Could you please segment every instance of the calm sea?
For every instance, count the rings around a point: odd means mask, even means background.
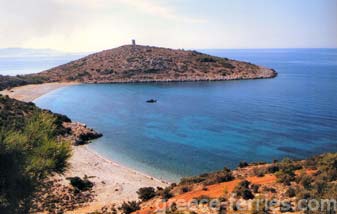
[[[206,50],[202,51],[214,55],[243,60],[267,66],[276,69],[280,75],[273,79],[217,82],[165,83],[137,84],[87,84],[72,86],[54,91],[36,100],[37,105],[68,116],[73,120],[83,122],[105,135],[90,145],[91,148],[104,156],[122,164],[165,179],[176,180],[182,176],[196,175],[204,172],[221,169],[225,166],[235,168],[239,161],[270,161],[286,157],[303,158],[324,152],[337,151],[337,49],[270,49],[268,50]],[[159,101],[155,104],[149,104],[144,101],[153,98]]]

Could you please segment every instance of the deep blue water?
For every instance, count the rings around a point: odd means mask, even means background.
[[[270,161],[285,157],[302,158],[328,151],[337,151],[337,49],[280,49],[276,50],[203,50],[214,55],[248,61],[276,69],[279,75],[273,79],[215,82],[130,84],[78,85],[57,90],[35,100],[38,106],[68,115],[73,120],[83,122],[103,133],[104,137],[95,141],[90,147],[108,158],[158,177],[174,180],[182,176],[194,175],[213,170],[221,169],[225,166],[234,167],[242,160],[251,161]],[[144,101],[151,98],[159,99],[157,104],[149,104]]]

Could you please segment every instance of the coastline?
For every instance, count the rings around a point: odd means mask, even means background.
[[[169,184],[156,178],[155,178],[133,169],[124,166],[103,157],[91,149],[87,145],[73,146],[73,153],[69,161],[70,167],[60,178],[62,184],[66,185],[70,182],[65,178],[78,176],[81,177],[88,176],[94,184],[93,190],[96,196],[94,201],[85,206],[74,211],[71,213],[91,212],[92,212],[104,206],[114,204],[120,204],[125,201],[137,200],[137,190],[142,187],[146,187],[150,186],[155,187],[165,187]]]
[[[11,98],[26,102],[31,102],[43,95],[48,93],[54,90],[68,86],[80,84],[81,83],[75,82],[51,82],[53,83],[33,84],[15,87],[13,88],[0,91],[0,94],[4,95],[8,95]]]
[[[55,175],[56,178],[60,179],[60,183],[64,185],[69,185],[69,181],[65,178],[78,176],[81,177],[88,176],[94,184],[93,190],[96,196],[94,201],[79,209],[71,212],[72,213],[92,212],[104,206],[114,204],[119,204],[124,201],[137,200],[137,195],[136,191],[140,188],[149,186],[156,187],[166,187],[169,183],[156,178],[131,168],[124,166],[102,156],[88,147],[87,145],[81,145],[79,146],[72,146],[72,155],[69,160],[69,169],[62,175]],[[16,87],[9,90],[0,91],[0,94],[5,95],[18,100],[26,102],[32,102],[39,97],[52,91],[63,87],[80,84],[76,82],[68,82],[64,83],[60,82],[48,83],[32,85],[28,85]]]

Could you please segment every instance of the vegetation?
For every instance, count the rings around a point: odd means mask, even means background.
[[[216,57],[208,56],[203,56],[205,57],[201,57],[197,60],[200,62],[212,62],[210,63],[215,62],[216,62]]]
[[[184,178],[181,179],[180,185],[188,185],[198,183],[202,183],[206,185],[209,185],[224,182],[230,181],[234,179],[234,177],[230,169],[229,169],[225,167],[222,171],[215,172],[211,173],[205,173],[199,176],[196,176]]]
[[[268,172],[269,171],[275,171],[275,175],[277,176],[278,180],[278,182],[282,183],[285,185],[289,186],[295,179],[295,171],[300,169],[302,168],[301,164],[297,162],[286,158],[280,162],[275,164],[276,165],[272,166],[274,168],[269,168]]]
[[[171,192],[172,187],[171,186],[169,187],[164,188],[161,195],[163,200],[167,200],[173,196]]]
[[[123,202],[121,206],[120,205],[119,209],[123,214],[129,214],[140,209],[140,202],[134,201],[130,201],[126,202]]]
[[[38,84],[43,83],[48,81],[48,79],[47,78],[34,75],[24,75],[10,76],[6,76],[0,75],[0,90],[8,89],[19,86],[30,84]]]
[[[253,199],[254,197],[254,195],[249,188],[250,182],[246,180],[242,181],[235,187],[234,193],[235,192],[237,196],[241,197],[245,200]]]
[[[307,199],[307,203],[312,199],[316,199],[320,201],[322,199],[329,200],[336,199],[337,193],[337,182],[336,184],[337,176],[337,153],[327,153],[327,154],[316,156],[312,158],[305,161],[304,164],[307,167],[318,171],[309,177],[306,175],[301,175],[299,179],[295,180],[298,182],[299,186],[296,191],[296,197],[299,199]],[[336,213],[336,210],[334,210],[336,204],[331,201],[328,201],[324,204],[320,204],[319,210],[311,213]]]
[[[154,188],[152,187],[144,187],[142,188],[141,188],[137,191],[138,197],[140,200],[145,201],[146,201],[156,196],[156,193]]]
[[[84,191],[92,189],[93,185],[93,183],[92,182],[88,180],[87,176],[85,176],[84,179],[82,179],[79,177],[74,177],[66,178],[70,180],[70,184],[77,190],[80,191]]]
[[[303,207],[308,207],[311,199],[315,199],[319,202],[323,201],[317,211],[311,210],[307,210],[302,213],[330,213],[335,214],[337,190],[337,153],[329,153],[317,156],[306,160],[296,160],[286,159],[268,164],[264,163],[250,163],[240,162],[239,169],[232,172],[226,168],[218,172],[206,173],[196,176],[181,179],[181,183],[166,188],[165,193],[170,195],[164,198],[164,189],[159,188],[157,192],[164,200],[174,196],[173,200],[180,198],[187,200],[196,199],[199,203],[205,202],[213,197],[218,198],[221,203],[219,213],[232,213],[232,211],[238,211],[239,207],[249,209],[249,213],[260,214],[272,213],[275,209],[277,213],[294,212],[298,211],[298,203],[300,202]],[[243,180],[234,188],[233,192],[228,192],[226,185],[232,186],[232,183],[222,184],[219,183],[235,179],[239,180],[248,178],[251,182]],[[166,213],[191,213],[191,210],[182,210],[168,209]],[[203,205],[197,208],[196,213],[201,213]],[[264,178],[258,178],[253,176],[261,176],[265,174],[270,174]],[[223,202],[231,202],[232,206],[228,207]],[[222,195],[218,197],[218,191],[223,191]],[[245,204],[242,200],[251,200]],[[183,194],[188,191],[193,191],[189,194]],[[208,186],[212,184],[220,184],[218,185]],[[150,205],[153,201],[148,202]]]
[[[249,166],[249,164],[245,161],[241,161],[239,164],[239,168],[243,168]]]
[[[36,76],[46,77],[50,81],[77,81],[89,83],[126,82],[163,81],[209,80],[218,80],[229,79],[250,79],[258,77],[263,77],[268,78],[276,76],[276,72],[270,69],[266,70],[252,64],[209,55],[194,51],[174,50],[166,48],[162,48],[145,46],[138,46],[135,52],[131,46],[127,45],[121,47],[112,49],[97,53],[88,56],[54,68],[38,74]]]
[[[1,129],[6,130],[22,130],[26,124],[26,121],[30,119],[34,114],[42,113],[43,112],[50,115],[54,116],[55,135],[62,135],[70,132],[70,130],[64,128],[62,125],[63,122],[71,122],[71,120],[66,116],[58,114],[50,113],[52,112],[46,110],[42,110],[36,107],[34,103],[27,103],[12,99],[7,96],[0,95],[0,125]]]
[[[57,141],[57,127],[55,123],[57,119],[52,115],[46,112],[36,112],[31,116],[29,120],[24,121],[23,126],[20,125],[21,129],[14,129],[2,128],[0,132],[0,213],[28,213],[30,205],[35,193],[42,184],[47,176],[53,173],[62,173],[67,167],[67,160],[70,156],[70,146],[68,142]]]

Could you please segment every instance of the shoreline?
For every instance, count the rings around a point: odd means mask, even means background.
[[[3,96],[7,95],[11,98],[26,102],[32,102],[36,99],[44,95],[57,89],[69,86],[81,84],[78,82],[53,82],[51,83],[36,84],[32,84],[21,86],[15,87],[1,91],[0,90],[0,94],[5,95]]]
[[[78,213],[75,211],[84,212],[93,212],[101,207],[113,204],[120,204],[125,201],[138,200],[137,190],[142,187],[165,187],[169,185],[167,182],[163,181],[139,171],[122,165],[104,157],[91,149],[86,145],[82,145],[80,146],[72,146],[73,150],[71,158],[69,160],[70,167],[63,175],[58,178],[62,179],[61,184],[67,185],[70,182],[65,178],[78,176],[81,177],[88,176],[94,184],[93,190],[96,196],[93,202],[91,202],[85,206],[71,212]]]
[[[86,145],[80,145],[78,146],[72,146],[72,155],[69,160],[69,169],[62,175],[56,175],[55,177],[61,180],[61,184],[65,185],[69,185],[69,181],[65,178],[78,176],[81,177],[88,176],[94,184],[93,190],[94,190],[96,196],[94,201],[79,209],[71,212],[72,213],[92,212],[104,206],[114,204],[119,204],[125,201],[137,200],[138,196],[136,192],[140,187],[165,187],[169,185],[169,182],[160,179],[152,176],[133,168],[127,167],[101,155]],[[68,86],[81,84],[77,82],[67,82],[65,83],[59,82],[49,83],[29,85],[15,87],[9,90],[0,91],[0,94],[7,95],[11,98],[26,102],[31,102],[44,95],[57,89]]]
[[[139,175],[143,176],[160,183],[167,184],[167,185],[171,183],[170,181],[164,180],[141,171],[125,165],[121,163],[114,160],[108,158],[102,155],[98,152],[97,152],[93,149],[89,147],[89,144],[85,145],[83,145],[77,146],[75,147],[82,147],[86,150],[94,155],[98,158],[111,164],[118,167],[124,168],[130,171]]]

